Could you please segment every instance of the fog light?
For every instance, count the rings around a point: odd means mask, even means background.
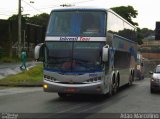
[[[49,85],[45,84],[44,83],[43,88],[47,89],[49,87],[47,86]]]

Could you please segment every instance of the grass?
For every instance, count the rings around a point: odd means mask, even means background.
[[[32,68],[30,68],[27,72],[27,70],[15,75],[13,75],[7,76],[7,77],[0,80],[0,85],[11,85],[9,86],[24,85],[28,86],[35,85],[41,85],[43,80],[43,68],[42,64],[36,66]]]

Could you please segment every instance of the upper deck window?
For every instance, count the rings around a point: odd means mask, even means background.
[[[47,31],[47,35],[50,36],[77,36],[100,37],[105,35],[105,12],[99,11],[86,11],[82,10],[80,11],[55,11],[51,13],[50,19]]]

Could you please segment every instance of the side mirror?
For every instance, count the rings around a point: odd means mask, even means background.
[[[38,44],[35,48],[34,53],[35,60],[42,61],[44,61],[44,43],[42,43]]]
[[[102,53],[102,60],[103,62],[107,62],[108,61],[109,49],[109,45],[105,45],[103,48]]]

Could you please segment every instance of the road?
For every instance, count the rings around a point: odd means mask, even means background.
[[[144,80],[140,81],[135,81],[133,85],[129,87],[125,87],[120,90],[119,93],[111,97],[101,98],[103,97],[97,96],[81,96],[73,98],[65,99],[60,99],[56,93],[47,93],[43,92],[42,88],[12,88],[1,90],[0,91],[0,112],[19,113],[32,113],[34,117],[36,113],[40,117],[46,116],[54,116],[55,117],[65,113],[66,114],[71,114],[71,118],[75,112],[79,114],[79,116],[88,117],[94,117],[95,113],[101,114],[110,113],[160,113],[160,93],[151,94],[150,91],[149,82],[149,78],[145,78]]]

